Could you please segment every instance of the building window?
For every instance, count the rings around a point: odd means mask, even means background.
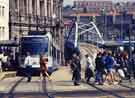
[[[1,27],[0,28],[0,40],[2,40],[2,36]]]
[[[5,27],[1,26],[0,27],[0,40],[3,40],[4,38]]]
[[[18,0],[15,0],[15,8],[18,9]]]
[[[2,16],[4,16],[4,12],[5,8],[3,5],[2,10]]]
[[[0,17],[1,15],[1,5],[0,7]]]
[[[27,15],[28,11],[27,13],[27,2],[28,1],[24,0],[24,4],[25,8],[24,6],[25,15]]]

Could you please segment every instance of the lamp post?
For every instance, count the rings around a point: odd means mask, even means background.
[[[76,29],[75,30],[75,43],[74,44],[75,48],[78,47],[79,43],[78,42],[79,36],[78,32],[79,34],[78,29],[78,24],[80,20],[80,18],[78,12],[78,7],[74,9],[76,17],[74,18],[76,18],[75,25]],[[88,35],[86,36],[88,37]],[[87,39],[88,39],[89,38],[87,38]]]
[[[105,39],[107,39],[107,29],[106,26],[107,28],[106,23],[107,23],[106,20],[106,12],[104,7],[101,11],[101,14],[104,18],[104,34],[103,34]]]
[[[123,33],[124,29],[123,31],[124,27],[123,29],[124,21],[125,14],[127,13],[126,5],[126,1],[122,1],[124,2],[119,3],[119,7],[121,15],[121,27],[120,36],[120,40],[123,40]]]
[[[134,17],[135,16],[131,15],[131,23],[129,25],[129,33],[128,31],[129,35],[129,56],[131,61],[133,57],[132,52],[134,50],[132,46],[131,39],[131,34],[133,30],[132,31],[134,22]]]
[[[130,61],[132,58],[132,54],[131,41],[131,36],[132,26],[133,25],[129,24],[129,33],[128,31],[129,35],[129,55]]]

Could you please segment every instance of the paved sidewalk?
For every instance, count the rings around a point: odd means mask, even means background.
[[[0,72],[0,80],[3,80],[4,78],[15,77],[16,77],[16,71],[9,71],[5,72]]]
[[[48,91],[52,94],[56,95],[57,96],[64,96],[59,98],[72,98],[71,96],[75,96],[73,98],[75,97],[76,98],[90,98],[89,96],[91,96],[91,98],[119,98],[119,97],[122,98],[131,98],[129,97],[122,97],[125,96],[130,96],[134,98],[133,96],[135,96],[134,91],[135,91],[134,86],[135,88],[135,83],[129,84],[128,83],[126,84],[124,83],[120,85],[116,84],[117,85],[105,85],[99,86],[101,85],[88,84],[84,82],[83,83],[82,81],[80,86],[74,86],[72,80],[71,81],[72,77],[72,74],[70,70],[71,69],[67,67],[63,67],[59,69],[59,70],[52,74],[52,82],[48,82]],[[96,97],[95,97],[93,96],[98,96]],[[99,96],[101,97],[97,97]]]
[[[94,97],[91,96],[93,96],[95,96],[95,94],[98,96],[106,96],[106,94],[102,93],[95,88],[85,83],[81,83],[80,86],[75,86],[73,85],[73,81],[71,80],[72,78],[72,72],[71,72],[69,67],[63,67],[59,69],[59,70],[52,74],[52,82],[48,82],[48,88],[47,88],[50,94],[52,94],[56,96],[56,98],[57,98],[58,95],[58,98],[91,98],[89,96],[92,98],[96,98]],[[62,97],[59,97],[60,96]]]
[[[51,77],[52,77],[52,81],[51,82],[47,80],[46,82],[44,81],[39,77],[33,77],[31,82],[30,83],[26,82],[27,80],[26,78],[20,77],[6,78],[0,81],[0,98],[3,98],[1,94],[6,93],[6,96],[8,96],[7,94],[11,95],[13,97],[7,97],[10,98],[45,98],[46,93],[49,92],[49,94],[53,94],[55,97],[56,98],[135,98],[135,82],[133,83],[123,83],[120,85],[109,85],[99,86],[101,85],[88,84],[82,81],[80,86],[74,86],[72,80],[72,74],[69,67],[61,67],[61,68],[53,73]],[[16,94],[15,96],[13,95]]]
[[[72,71],[71,73],[70,68],[67,67],[63,67],[59,69],[59,70],[52,74],[52,82],[48,82],[49,84],[49,88],[48,86],[49,91],[54,92],[59,92],[74,91],[83,91],[91,89],[90,88],[90,87],[87,86],[87,84],[81,83],[81,85],[79,86],[75,86],[73,85],[73,81],[71,80],[72,78]]]

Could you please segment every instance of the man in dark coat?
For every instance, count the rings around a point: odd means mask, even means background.
[[[100,53],[98,53],[96,59],[95,58],[96,70],[96,77],[95,82],[99,84],[103,84],[103,75],[105,67],[103,63],[102,62],[102,54]]]
[[[75,87],[76,86],[81,84],[79,84],[81,77],[81,73],[80,75],[81,70],[81,66],[79,56],[78,56],[75,54],[74,53],[71,64],[72,71],[73,69],[73,74],[72,79],[74,82]]]

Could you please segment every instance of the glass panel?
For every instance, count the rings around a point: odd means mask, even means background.
[[[42,53],[42,54],[47,55],[48,53],[48,38],[42,37],[23,37],[21,41],[21,45],[22,55],[25,55],[27,53],[25,52],[30,52],[31,55],[38,55]]]

